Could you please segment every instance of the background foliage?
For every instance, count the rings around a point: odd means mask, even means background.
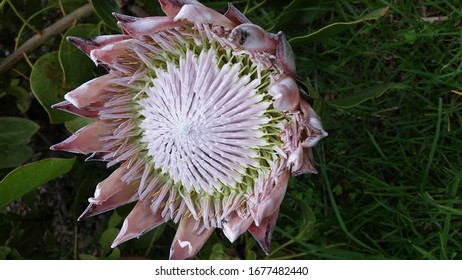
[[[273,238],[271,255],[265,256],[250,235],[244,235],[232,245],[217,230],[197,257],[201,259],[241,258],[296,259],[460,259],[462,254],[461,225],[462,132],[461,71],[461,13],[459,1],[368,1],[297,0],[289,1],[263,0],[241,0],[232,2],[254,22],[273,32],[282,30],[290,40],[296,54],[300,84],[309,93],[329,135],[314,149],[319,175],[304,175],[291,180]],[[113,250],[109,247],[131,205],[81,222],[76,221],[94,190],[94,186],[111,172],[100,162],[84,162],[85,157],[49,151],[50,147],[89,121],[49,108],[63,98],[63,94],[84,82],[104,72],[64,39],[68,35],[87,37],[120,32],[110,12],[143,15],[161,15],[160,7],[155,0],[116,1],[78,0],[2,0],[0,7],[0,259],[104,259],[131,258],[166,259],[176,226],[171,223],[159,227],[137,240],[130,241]],[[60,24],[61,28],[22,53],[32,37],[48,36],[50,28]],[[226,8],[226,1],[201,1],[223,12]],[[5,67],[6,61],[19,53],[19,62]],[[72,16],[76,10],[82,12],[82,16]]]

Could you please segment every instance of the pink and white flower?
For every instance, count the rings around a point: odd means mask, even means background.
[[[248,230],[268,255],[271,236],[290,177],[307,172],[317,173],[312,164],[312,147],[327,134],[323,129],[319,118],[302,96],[295,80],[296,71],[292,49],[282,33],[272,34],[253,24],[231,4],[224,16],[194,0],[159,0],[167,16],[140,18],[115,14],[124,35],[101,36],[93,39],[69,37],[69,41],[86,53],[96,64],[104,66],[109,74],[91,80],[65,95],[66,100],[52,107],[94,119],[92,123],[50,149],[87,154],[119,167],[106,179],[97,185],[94,195],[80,219],[95,215],[135,201],[135,207],[126,218],[113,246],[139,236],[170,219],[179,224],[171,248],[170,259],[182,259],[193,258],[216,228],[220,228],[231,243]]]

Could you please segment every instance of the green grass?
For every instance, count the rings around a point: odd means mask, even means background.
[[[249,1],[250,19],[267,28],[279,26],[289,38],[317,30],[331,23],[358,19],[368,11],[387,6],[391,9],[385,17],[357,25],[334,36],[295,49],[299,79],[307,85],[311,85],[320,98],[315,100],[329,135],[314,148],[316,164],[319,174],[302,176],[291,179],[274,234],[270,259],[462,259],[462,241],[462,96],[450,91],[462,89],[462,54],[461,11],[458,1],[310,1],[282,20],[276,18],[284,8],[279,1],[269,1],[256,8],[256,1]],[[35,205],[36,193],[23,197],[23,204],[34,205],[31,213],[24,215],[3,212],[0,222],[0,243],[17,250],[23,258],[77,258],[80,253],[96,256],[105,251],[98,242],[107,228],[120,227],[121,218],[128,213],[129,207],[76,224],[75,218],[85,205],[85,199],[92,194],[94,184],[105,177],[103,164],[84,163],[80,157],[80,163],[68,177],[45,186],[48,192],[56,192],[53,207],[61,207],[65,214],[60,225],[73,237],[68,241],[58,241],[55,221],[56,211],[44,205]],[[266,258],[250,234],[244,235],[232,245],[217,230],[199,254],[198,258]],[[174,231],[172,223],[120,247],[122,258],[166,258]],[[349,96],[380,83],[392,82],[397,85],[378,98],[372,99],[350,109],[338,109],[327,105],[328,100]],[[59,140],[53,133],[66,134],[55,125],[51,130],[45,115],[39,112],[39,107],[34,100],[29,118],[42,124],[40,139],[36,139],[35,150],[39,157],[46,153],[47,141],[53,143]],[[32,57],[56,47],[56,42],[50,42],[34,53]],[[421,17],[439,17],[435,23],[424,22]],[[27,229],[39,230],[37,234],[25,237]],[[236,6],[243,9],[248,1],[237,1]],[[17,69],[26,73],[30,70],[20,65]],[[43,224],[34,224],[40,219],[45,220]],[[216,6],[224,7],[221,0]]]
[[[387,17],[360,26],[297,52],[303,72],[320,95],[327,99],[350,95],[379,81],[400,83],[400,89],[391,90],[381,97],[364,103],[350,110],[331,110],[327,128],[329,135],[315,148],[319,174],[295,179],[291,182],[299,188],[299,192],[292,190],[287,196],[304,195],[304,200],[316,214],[313,237],[306,241],[293,243],[294,254],[312,248],[305,257],[333,258],[461,259],[462,249],[460,241],[461,210],[462,146],[461,97],[450,91],[461,87],[460,59],[461,53],[460,12],[448,1],[397,1],[395,5],[383,0],[380,5],[391,6]],[[351,20],[351,15],[358,14],[365,8],[377,7],[377,1],[356,1],[352,4],[340,1],[316,22],[316,26],[325,25],[333,20]],[[420,20],[425,7],[430,16],[449,16],[448,20],[436,23],[427,23]],[[291,223],[282,217],[280,225]],[[279,231],[275,235],[288,236]]]

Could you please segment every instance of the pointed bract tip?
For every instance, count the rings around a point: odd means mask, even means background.
[[[251,224],[252,224],[253,220],[251,216],[248,217],[243,219],[236,214],[232,215],[230,219],[225,223],[223,223],[222,230],[224,234],[228,239],[232,244],[241,234],[242,234],[246,231],[247,231]]]
[[[98,213],[92,213],[93,207],[94,209],[94,204],[92,203],[90,203],[80,216],[77,219],[77,221],[80,221],[84,219],[88,218],[97,214]]]
[[[224,15],[226,17],[230,20],[237,25],[239,25],[245,23],[250,23],[252,22],[231,3],[228,3],[228,8]]]
[[[63,101],[55,104],[54,103],[51,107],[52,109],[56,109],[61,110],[67,106],[67,105],[71,103],[66,100]]]
[[[98,112],[95,110],[90,109],[92,108],[78,108],[76,107],[71,103],[67,100],[62,101],[62,102],[52,105],[51,108],[54,109],[63,111],[79,116],[91,118],[96,118],[94,117],[98,116]],[[95,103],[95,107],[102,106],[101,104],[97,103]]]
[[[208,239],[213,232],[214,228],[204,229],[202,232],[198,233],[196,223],[198,222],[192,217],[183,216],[180,221],[178,228],[171,246],[170,255],[170,260],[181,260],[190,259],[194,257],[202,247]]]
[[[248,230],[252,235],[258,243],[266,255],[269,255],[270,251],[270,245],[273,232],[276,224],[277,218],[279,214],[279,208],[277,208],[275,212],[268,216],[263,219],[260,225],[251,225]]]
[[[277,33],[276,53],[276,57],[281,65],[285,73],[290,76],[294,78],[295,78],[296,74],[296,67],[294,58],[294,54],[291,46],[285,37],[285,35],[281,31]]]
[[[150,207],[152,202],[148,199],[149,200],[142,200],[138,201],[136,205],[125,219],[121,230],[116,238],[113,243],[114,247],[131,239],[139,237],[145,233],[157,227],[165,222],[164,218],[162,216],[162,211],[158,211],[155,213],[153,213]]]
[[[66,40],[88,55],[89,55],[90,51],[98,47],[99,46],[94,40],[85,38],[81,38],[72,36],[68,36],[67,38],[66,36]]]
[[[128,219],[124,220],[122,227],[117,236],[111,245],[112,250],[113,249],[122,243],[132,238],[136,237],[137,236],[127,235],[126,234],[128,226]]]
[[[139,18],[132,16],[130,16],[113,12],[112,15],[120,22],[134,22],[138,20]]]

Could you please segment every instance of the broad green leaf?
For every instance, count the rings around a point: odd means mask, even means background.
[[[118,260],[120,257],[120,252],[119,248],[114,248],[111,253],[107,256],[102,259],[106,260]]]
[[[295,46],[315,42],[321,42],[326,38],[330,37],[343,31],[346,30],[352,26],[363,22],[369,20],[374,20],[384,16],[388,11],[390,7],[385,7],[373,11],[367,14],[359,19],[355,21],[349,22],[340,22],[334,23],[322,28],[319,30],[309,34],[292,38],[289,41],[292,46]]]
[[[92,24],[82,24],[71,28],[66,32],[61,42],[59,50],[59,58],[62,70],[64,74],[63,77],[63,84],[65,88],[76,88],[93,77],[93,70],[95,67],[94,63],[79,49],[65,39],[69,36],[73,36],[85,38],[91,38],[99,35],[99,26]]]
[[[108,222],[108,228],[113,228],[117,227],[122,220],[122,218],[115,210],[114,212],[111,216]]]
[[[76,118],[73,115],[57,110],[51,108],[52,105],[57,103],[63,101],[63,97],[66,91],[63,87],[63,74],[59,62],[58,52],[52,52],[42,56],[35,63],[30,76],[30,82],[31,88],[35,96],[47,112],[50,118],[50,123],[61,123]]]
[[[55,158],[49,158],[43,160],[25,165],[17,168],[9,173],[0,183],[0,208],[5,206],[16,199],[33,190],[51,180],[61,176],[70,171],[76,158],[67,159]]]
[[[33,122],[29,120],[23,118],[11,117],[0,117],[0,144],[23,144],[27,143],[32,136],[36,133],[39,128],[39,126]]]
[[[99,0],[90,0],[91,3],[96,13],[101,20],[109,27],[115,31],[120,31],[120,29],[117,24],[117,20],[115,18],[112,14],[114,12],[120,13],[121,11],[117,4],[115,0],[107,0],[103,1]]]
[[[117,236],[119,232],[119,229],[113,228],[108,228],[108,229],[104,231],[100,238],[99,242],[102,248],[102,257],[107,255],[110,251],[111,250],[111,246],[114,240]]]
[[[17,167],[29,159],[30,159],[33,154],[33,150],[28,146],[23,144],[14,145],[14,144],[10,145],[0,144],[0,168],[8,168]]]
[[[81,117],[76,117],[76,118],[70,121],[65,122],[65,126],[68,131],[72,133],[74,133],[81,128],[93,122],[93,119],[89,118]]]
[[[11,252],[11,248],[4,246],[0,246],[0,260],[5,260],[10,253]]]
[[[8,89],[8,93],[16,98],[16,105],[19,110],[23,113],[27,111],[29,109],[31,102],[31,97],[28,92],[24,88],[17,86],[12,86]]]
[[[400,88],[401,85],[393,83],[387,83],[383,84],[379,84],[369,88],[345,97],[341,97],[336,99],[327,101],[327,104],[331,106],[343,109],[349,109],[354,107],[362,103],[367,100],[378,97],[382,95],[387,91],[392,88]]]

